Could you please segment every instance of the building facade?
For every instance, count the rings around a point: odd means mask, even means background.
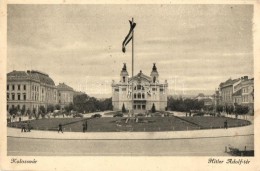
[[[221,104],[224,106],[228,106],[233,105],[231,106],[236,107],[236,105],[239,105],[248,106],[249,108],[250,113],[252,113],[254,108],[254,80],[253,78],[249,79],[248,76],[244,76],[240,78],[234,80],[230,79],[225,82],[221,83],[219,87],[221,100]]]
[[[74,92],[73,88],[69,86],[64,83],[59,83],[58,87],[57,85],[58,93],[58,103],[61,107],[61,109],[64,109],[65,106],[71,104],[69,103],[73,103],[73,100]]]
[[[15,71],[15,70],[7,74],[7,108],[8,112],[11,108],[16,108],[19,110],[25,109],[27,112],[27,110],[34,111],[38,113],[39,109],[40,106],[44,106],[46,108],[48,104],[57,104],[58,100],[57,93],[57,89],[55,85],[53,80],[49,77],[49,75],[42,72],[32,70],[30,71]]]
[[[231,78],[226,81],[221,83],[220,82],[219,89],[221,97],[221,103],[224,107],[225,106],[233,105],[233,95],[236,91],[238,86],[241,81],[240,79],[236,79],[232,80]]]
[[[159,78],[159,74],[157,70],[156,64],[153,65],[152,70],[150,76],[144,75],[141,70],[137,75],[133,76],[135,77],[130,78],[127,69],[126,64],[124,64],[120,74],[120,81],[116,84],[113,80],[112,87],[112,103],[114,111],[122,110],[123,106],[124,106],[126,110],[134,110],[135,113],[143,113],[151,109],[154,104],[156,110],[162,110],[162,111],[166,110],[167,104],[167,99],[168,85],[166,79],[164,83],[160,83]],[[133,90],[131,89],[133,85]],[[131,99],[133,95],[133,100]]]

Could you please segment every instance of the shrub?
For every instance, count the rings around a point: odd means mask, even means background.
[[[122,111],[124,113],[126,113],[126,111],[124,103],[123,102]]]
[[[153,104],[153,105],[151,109],[151,112],[154,113],[156,112],[156,109],[154,103]]]

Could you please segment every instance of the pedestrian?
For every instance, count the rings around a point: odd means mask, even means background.
[[[21,128],[21,132],[26,132],[25,124],[23,123],[22,122]]]
[[[86,120],[85,125],[85,130],[86,132],[88,128],[88,124]]]
[[[85,124],[84,123],[82,124],[83,128],[83,133],[85,133]]]
[[[224,124],[224,128],[227,129],[228,127],[227,120],[225,120]]]
[[[63,134],[62,125],[60,123],[58,127],[60,127],[58,129],[58,133],[61,131]]]
[[[29,133],[31,129],[30,122],[29,120],[27,123],[27,130]]]

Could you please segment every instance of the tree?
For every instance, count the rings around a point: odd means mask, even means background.
[[[124,103],[123,102],[122,111],[124,113],[126,113],[126,111]]]
[[[44,106],[40,106],[39,108],[40,112],[45,114],[46,112],[46,110]]]
[[[56,104],[55,107],[56,110],[60,110],[61,108],[62,107],[58,104]]]
[[[48,105],[47,106],[47,112],[51,112],[51,114],[54,110],[54,105],[50,104]]]
[[[154,103],[153,104],[151,110],[152,113],[155,113],[156,111],[156,109]]]
[[[13,106],[11,107],[13,108],[11,108],[9,113],[11,114],[15,114],[16,115],[18,111],[18,108]]]
[[[72,110],[74,110],[74,106],[73,103],[70,103],[64,107],[65,111],[68,113]]]
[[[36,113],[36,108],[33,108],[33,114],[36,119],[38,119],[38,115]]]
[[[218,113],[219,115],[222,111],[223,113],[223,106],[221,105],[217,105],[216,110]]]
[[[24,115],[26,110],[25,106],[24,104],[21,110],[22,115]]]
[[[44,118],[46,113],[46,110],[44,106],[40,106],[39,108],[39,112],[40,112],[42,118]]]
[[[94,97],[91,97],[86,94],[80,94],[82,95],[78,95],[74,96],[73,103],[73,110],[77,110],[79,112],[85,112],[83,111],[90,112],[101,111],[108,110],[112,110],[112,98],[103,99],[99,100]]]
[[[248,113],[249,111],[249,107],[247,106],[237,105],[235,110],[236,114],[240,115],[244,115]]]

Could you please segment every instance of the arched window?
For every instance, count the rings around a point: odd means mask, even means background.
[[[125,82],[125,75],[123,78],[123,82]]]
[[[141,99],[141,93],[138,93],[138,99]]]

